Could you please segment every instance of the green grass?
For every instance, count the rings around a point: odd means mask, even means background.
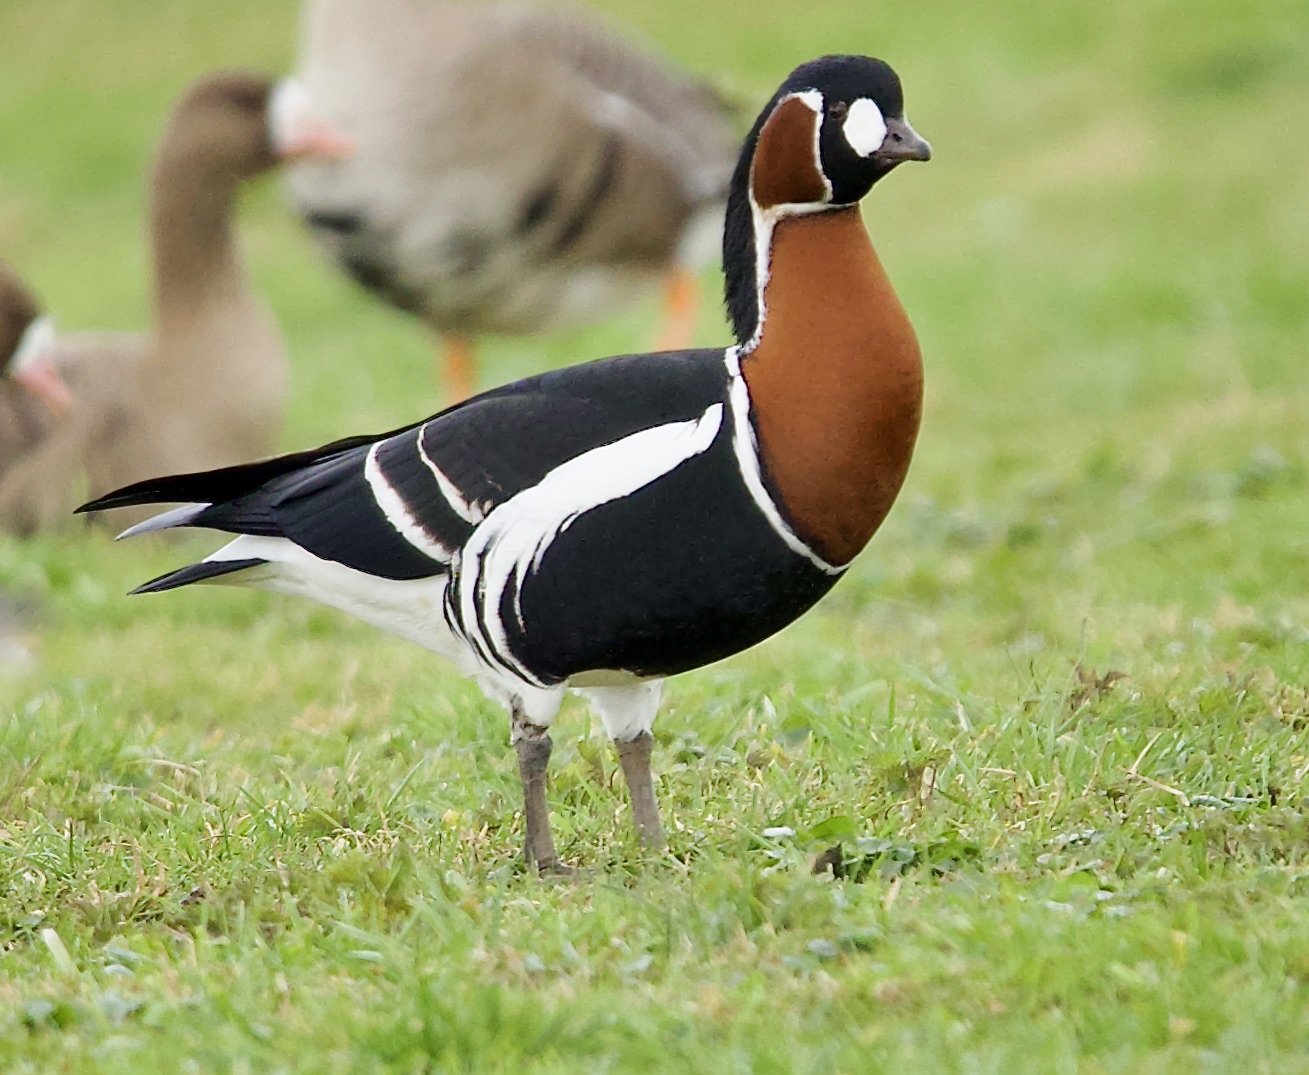
[[[621,1072],[1309,1073],[1309,394],[1303,369],[1309,346],[1309,9],[1299,0],[873,5],[608,0],[601,5],[748,100],[760,101],[794,63],[825,51],[874,51],[903,73],[912,119],[938,153],[877,189],[865,217],[923,339],[930,385],[921,447],[901,503],[858,567],[818,611],[756,651],[671,683],[654,763],[673,854],[654,858],[635,849],[613,754],[572,703],[557,726],[552,798],[562,853],[591,872],[577,885],[547,885],[520,871],[518,785],[503,716],[430,656],[326,611],[251,594],[207,591],[127,601],[124,590],[213,543],[111,545],[97,532],[0,545],[0,584],[39,607],[35,669],[0,677],[0,1071]],[[146,320],[141,171],[173,93],[213,65],[285,66],[296,6],[286,1],[11,0],[0,9],[0,253],[29,275],[65,327],[138,327]],[[395,425],[431,410],[430,347],[418,327],[362,298],[321,265],[269,186],[247,200],[244,229],[250,263],[292,343],[297,393],[285,445]],[[560,338],[492,343],[486,379],[647,345],[656,313],[652,302],[606,325]],[[810,862],[840,841],[847,877],[814,878]],[[702,341],[726,339],[710,312]]]

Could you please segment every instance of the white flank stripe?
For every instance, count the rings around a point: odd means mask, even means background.
[[[552,541],[578,517],[605,504],[633,494],[710,447],[722,426],[723,404],[710,405],[698,419],[654,427],[588,451],[554,468],[538,483],[498,505],[472,535],[461,552],[458,619],[465,634],[472,637],[482,651],[498,659],[529,682],[540,685],[540,681],[513,659],[501,613],[503,597],[512,585],[512,603],[521,625],[521,588],[528,574],[539,567]]]
[[[390,524],[408,543],[433,560],[446,564],[452,559],[452,551],[430,537],[414,517],[401,496],[388,482],[377,460],[377,454],[381,441],[371,447],[366,458],[365,476],[376,502]]]
[[[267,564],[216,579],[219,584],[249,586],[307,598],[350,614],[370,624],[456,661],[465,672],[472,672],[460,641],[450,633],[441,614],[447,577],[442,575],[410,580],[395,580],[377,577],[336,562],[320,558],[285,538],[243,534],[205,558],[205,562],[262,558]]]
[[[489,668],[477,658],[465,639],[450,628],[445,613],[448,576],[440,575],[419,579],[393,580],[375,576],[318,557],[285,538],[242,535],[206,558],[206,562],[262,558],[265,564],[216,578],[213,583],[252,587],[320,602],[452,660],[463,675],[475,678],[487,697],[505,702],[515,698],[523,706],[531,723],[549,726],[565,693],[563,687],[537,689],[517,676]]]
[[[846,569],[842,566],[832,565],[818,555],[789,527],[763,483],[756,438],[750,419],[750,400],[748,387],[744,378],[740,375],[738,361],[729,347],[727,355],[728,368],[733,371],[730,394],[733,425],[733,442],[739,469],[753,499],[770,524],[790,549],[827,574],[839,575]]]
[[[485,513],[480,506],[467,500],[462,493],[435,463],[430,458],[423,447],[422,428],[417,433],[417,445],[420,458],[438,484],[442,496],[453,511],[468,523],[475,525],[483,520]]]

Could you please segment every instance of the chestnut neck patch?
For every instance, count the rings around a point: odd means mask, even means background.
[[[775,109],[760,133],[754,156],[751,178],[752,195],[761,210],[786,204],[821,203],[830,198],[830,188],[819,168],[817,156],[819,116],[799,97],[792,97],[785,100]]]

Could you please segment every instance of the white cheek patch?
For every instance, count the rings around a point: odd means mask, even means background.
[[[842,126],[844,136],[856,154],[865,158],[880,149],[887,134],[887,126],[881,110],[873,100],[866,98],[861,98],[854,101],[849,107],[847,117]]]

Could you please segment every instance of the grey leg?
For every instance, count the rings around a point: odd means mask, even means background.
[[[653,738],[649,730],[656,716],[662,692],[662,680],[646,680],[583,689],[578,692],[587,697],[601,717],[618,753],[631,796],[635,828],[642,844],[652,849],[667,846],[659,816],[650,766]]]
[[[530,724],[516,705],[513,709],[511,738],[516,751],[524,795],[526,830],[524,854],[527,864],[544,873],[558,871],[560,867],[550,829],[546,792],[546,773],[553,746],[547,728]]]
[[[647,731],[630,740],[615,743],[631,797],[635,826],[639,840],[646,848],[663,848],[666,844],[665,835],[660,821],[651,772],[650,760],[654,741],[652,735]]]

